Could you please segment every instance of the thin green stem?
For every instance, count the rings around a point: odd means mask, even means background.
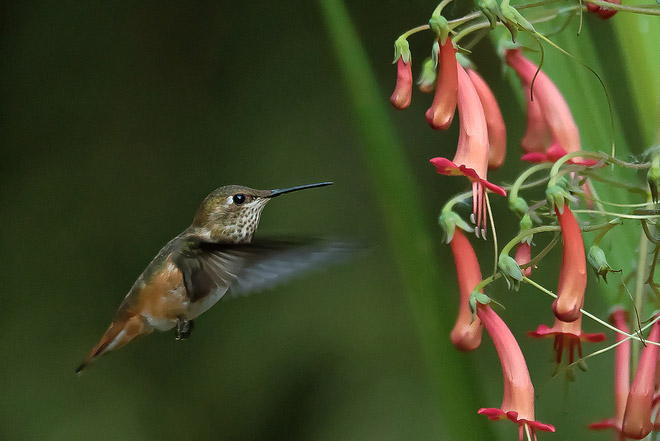
[[[645,219],[656,218],[660,217],[660,214],[652,215],[641,215],[629,214],[610,212],[601,212],[597,210],[583,209],[575,209],[577,210],[572,210],[574,214],[578,213],[591,214],[602,214],[610,216],[618,217],[626,219]]]
[[[421,25],[411,29],[403,33],[399,38],[407,39],[410,36],[416,33],[428,30],[430,29],[430,25],[426,24],[425,25]]]
[[[511,187],[509,194],[509,200],[517,200],[519,191],[526,180],[533,174],[539,171],[547,169],[552,167],[553,163],[543,163],[531,167],[526,170],[519,176]]]
[[[596,181],[604,183],[611,187],[620,188],[629,192],[644,195],[648,194],[646,190],[634,185],[624,183],[606,178],[600,176],[587,170],[583,170],[582,174]]]
[[[447,5],[453,0],[442,0],[437,6],[433,12],[432,15],[432,17],[437,17],[441,16],[442,11],[446,5]]]
[[[502,249],[501,254],[509,254],[513,247],[517,245],[520,241],[528,236],[538,233],[549,232],[553,232],[560,231],[560,227],[556,225],[550,225],[548,226],[543,226],[535,227],[531,229],[521,232],[507,243]]]
[[[649,242],[646,237],[643,231],[640,234],[638,253],[639,258],[637,266],[636,275],[634,297],[634,307],[638,315],[643,315],[643,310],[645,298],[645,289],[644,291],[645,282],[644,273],[646,273],[648,249]],[[631,349],[632,355],[632,370],[635,371],[639,350],[639,346],[634,344]]]
[[[595,237],[592,242],[593,246],[598,246],[603,237],[611,230],[615,227],[622,224],[622,222],[608,222],[608,223]]]
[[[595,321],[605,327],[611,330],[627,337],[634,340],[656,345],[660,347],[660,343],[657,342],[647,341],[636,335],[630,334],[627,333],[604,321],[596,316],[581,308],[580,310],[583,315]],[[523,281],[533,286],[553,298],[557,298],[557,295],[547,289],[541,285],[526,277],[523,277]]]
[[[629,6],[618,4],[616,4],[601,0],[582,0],[583,2],[592,4],[603,7],[607,9],[612,9],[617,11],[624,12],[646,15],[660,16],[660,8],[656,5],[651,5]]]
[[[485,199],[492,232],[493,237],[494,259],[494,265],[493,274],[497,273],[498,263],[498,243],[496,230],[495,226],[495,222],[492,214],[492,210],[490,204],[490,202],[487,191],[484,195]],[[484,238],[485,240],[485,233]]]
[[[613,344],[584,356],[572,363],[567,366],[567,369],[579,363],[613,349],[622,344],[630,340],[635,338],[631,337],[627,337]],[[660,315],[658,315],[650,322],[646,325],[641,328],[639,332],[644,331],[660,320]],[[626,333],[620,330],[619,330],[622,335]],[[654,342],[647,342],[648,343],[656,343]]]

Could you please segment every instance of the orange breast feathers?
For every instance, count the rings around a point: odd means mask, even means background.
[[[168,329],[172,327],[178,316],[184,315],[188,307],[189,299],[184,288],[182,272],[168,259],[164,269],[151,277],[151,278],[139,291],[136,301],[129,309],[131,315],[142,315],[152,327],[159,329],[165,328]],[[172,325],[168,327],[164,326],[166,321],[172,321]]]

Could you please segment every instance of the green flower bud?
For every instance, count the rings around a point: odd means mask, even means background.
[[[623,270],[615,270],[611,268],[607,261],[604,251],[600,247],[593,245],[595,246],[591,246],[587,254],[587,260],[593,269],[597,277],[602,276],[603,280],[607,283],[606,277],[609,272],[620,272]]]
[[[419,78],[417,84],[422,92],[426,93],[430,93],[434,89],[436,81],[437,75],[436,67],[437,59],[437,53],[435,63],[433,57],[428,57],[423,63],[422,70]]]
[[[513,290],[517,292],[519,288],[524,276],[519,266],[513,258],[505,254],[501,254],[498,263],[498,267],[504,276],[507,283],[508,288]]]

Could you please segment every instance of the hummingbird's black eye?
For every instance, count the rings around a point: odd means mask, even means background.
[[[246,199],[245,195],[241,194],[235,194],[232,199],[234,204],[236,205],[240,205],[244,203]]]

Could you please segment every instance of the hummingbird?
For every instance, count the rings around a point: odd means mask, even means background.
[[[196,318],[214,305],[229,291],[234,296],[269,287],[311,267],[339,257],[348,250],[339,242],[300,240],[271,240],[253,241],[262,211],[270,200],[283,194],[330,185],[332,181],[312,184],[272,190],[259,190],[237,185],[224,186],[215,190],[205,198],[196,212],[191,225],[165,245],[137,279],[121,303],[108,329],[75,371],[79,373],[99,356],[122,347],[140,335],[149,334],[154,330],[163,331],[175,329],[175,338],[180,341],[189,337]]]

